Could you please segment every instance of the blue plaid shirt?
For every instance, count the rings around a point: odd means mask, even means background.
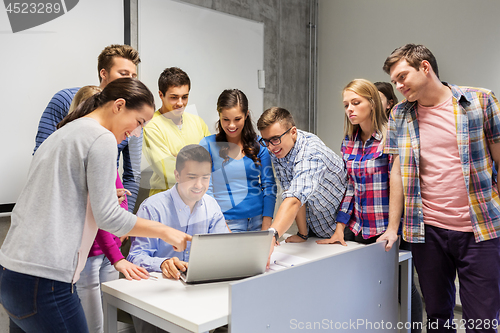
[[[493,163],[487,143],[500,143],[500,106],[497,99],[491,91],[479,88],[461,87],[444,83],[450,87],[453,96],[452,101],[456,127],[457,141],[464,179],[469,196],[469,208],[471,220],[476,242],[492,239],[500,236],[500,201],[496,181],[493,177]],[[424,234],[424,218],[422,210],[422,199],[420,193],[420,136],[418,124],[418,102],[411,103],[405,100],[392,109],[388,124],[387,141],[384,152],[388,154],[399,154],[405,204],[405,210],[403,228],[403,237],[407,242],[423,243],[425,239]]]
[[[343,160],[329,148],[314,134],[298,130],[297,139],[293,148],[284,158],[278,159],[274,154],[270,154],[279,180],[284,191],[282,195],[283,200],[290,197],[294,197],[300,200],[302,204],[306,204],[306,218],[308,227],[319,237],[328,238],[332,236],[336,228],[336,218],[338,209],[346,191],[347,181],[347,174]]]

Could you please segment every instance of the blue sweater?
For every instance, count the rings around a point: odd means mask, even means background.
[[[140,179],[141,174],[140,171],[142,147],[142,131],[140,138],[132,137],[121,142],[118,146],[117,168],[119,163],[121,153],[123,153],[123,171],[122,180],[124,187],[130,191],[132,195],[128,197],[128,211],[133,212],[139,189]],[[73,98],[80,88],[70,88],[61,90],[54,95],[41,116],[35,141],[37,142],[33,153],[34,155],[39,147],[56,129],[57,124],[67,115]]]
[[[220,144],[215,141],[215,135],[211,135],[201,140],[200,144],[208,150],[212,159],[212,175],[210,183],[210,187],[207,193],[215,198],[220,206],[224,215],[227,220],[250,218],[261,214],[265,216],[273,217],[276,198],[276,185],[269,153],[267,149],[259,145],[260,149],[258,155],[261,161],[261,165],[257,166],[252,159],[246,156],[239,160],[230,159],[223,164],[224,159],[219,156]]]

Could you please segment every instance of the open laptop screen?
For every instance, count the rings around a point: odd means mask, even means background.
[[[217,234],[199,234],[193,235],[191,247],[191,251],[187,273],[180,275],[184,282],[189,283],[200,283],[239,279],[263,273],[265,270],[273,235],[272,231],[253,231],[251,232]]]

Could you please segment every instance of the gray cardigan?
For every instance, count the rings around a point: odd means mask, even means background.
[[[18,199],[11,216],[11,226],[0,250],[0,264],[9,270],[64,282],[71,283],[78,262],[78,253],[81,243],[88,198],[98,227],[119,236],[126,234],[134,227],[137,217],[121,208],[118,203],[115,184],[116,174],[117,141],[114,135],[92,118],[80,118],[66,125],[49,136],[36,152],[31,163],[26,184]]]

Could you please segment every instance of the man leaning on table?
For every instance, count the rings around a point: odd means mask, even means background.
[[[137,212],[137,216],[153,220],[182,231],[190,235],[212,233],[228,233],[229,231],[222,212],[215,199],[205,194],[208,188],[211,172],[211,157],[207,150],[199,145],[193,144],[184,147],[178,153],[174,172],[177,183],[169,190],[153,195],[144,201]],[[137,265],[145,268],[150,272],[161,272],[168,278],[179,279],[180,271],[187,270],[190,251],[190,243],[183,252],[175,252],[172,246],[156,238],[149,238],[135,237],[132,241],[130,252],[127,259]],[[137,333],[161,332],[165,331],[134,317],[134,325]]]
[[[276,174],[284,191],[282,195],[283,201],[270,228],[275,230],[276,239],[287,231],[295,219],[299,230],[297,234],[287,238],[285,242],[303,242],[310,236],[315,236],[323,239],[316,241],[321,244],[334,243],[339,242],[345,246],[343,230],[345,225],[338,227],[335,221],[338,209],[346,190],[347,182],[347,175],[343,160],[323,143],[316,135],[296,129],[292,115],[285,108],[273,107],[264,112],[258,120],[257,125],[262,137],[259,142],[269,150]]]

